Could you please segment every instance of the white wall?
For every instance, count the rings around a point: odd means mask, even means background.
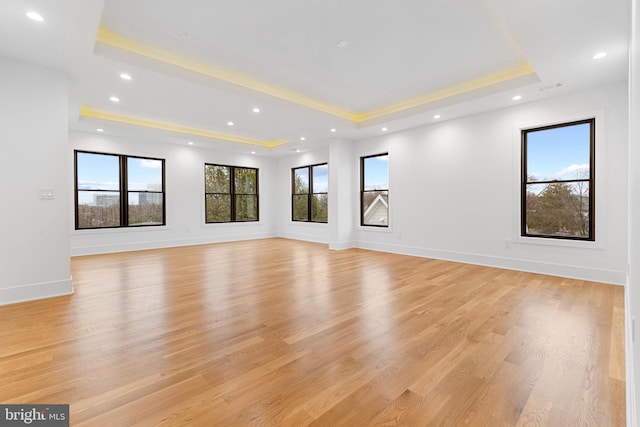
[[[629,99],[630,124],[629,131],[629,228],[629,274],[626,292],[627,334],[627,381],[628,425],[636,426],[640,417],[640,409],[636,397],[640,388],[640,375],[634,375],[634,371],[640,370],[640,341],[635,330],[636,337],[632,336],[634,318],[636,322],[640,321],[640,166],[640,121],[638,120],[640,113],[640,2],[633,0],[632,5],[632,30],[630,52]]]
[[[328,244],[329,248],[338,250],[353,247],[353,230],[358,219],[357,203],[359,191],[353,189],[353,182],[358,181],[359,177],[357,170],[353,165],[354,153],[354,142],[349,140],[336,138],[328,142],[328,147],[280,158],[278,168],[277,187],[279,192],[278,217],[278,235],[282,237]],[[329,175],[328,214],[328,224],[297,222],[291,221],[291,169],[314,164],[328,163]]]
[[[360,141],[356,145],[353,167],[357,170],[359,157],[389,151],[390,207],[390,225],[388,229],[370,228],[357,226],[355,230],[355,245],[364,248],[460,261],[624,285],[626,278],[627,230],[627,84],[621,83],[606,88],[563,95],[557,97]],[[524,239],[519,236],[520,127],[542,125],[588,117],[597,116],[596,163],[596,243],[586,242],[551,241],[547,239]],[[354,190],[360,184],[355,179]]]
[[[357,207],[359,203],[359,190],[354,188],[352,183],[359,180],[359,172],[353,168],[354,150],[355,145],[353,141],[341,139],[335,139],[330,142],[329,148],[330,152],[329,171],[329,248],[339,250],[353,247],[353,232],[356,224],[359,220],[359,212]]]
[[[329,233],[329,227],[327,224],[317,223],[295,222],[291,220],[292,216],[291,211],[291,169],[294,168],[324,163],[328,163],[329,159],[329,150],[326,148],[279,158],[278,160],[277,187],[278,191],[277,216],[277,230],[280,237],[323,243],[328,243]],[[329,209],[331,209],[331,193],[329,193]],[[329,178],[331,182],[331,165],[329,165]]]
[[[14,61],[0,59],[0,157],[2,164],[0,171],[0,193],[3,199],[0,214],[0,305],[4,304],[73,293],[70,272],[68,229],[69,223],[68,211],[69,193],[67,185],[69,170],[66,166],[68,119],[67,81],[64,75],[55,71]],[[40,190],[52,190],[54,199],[50,200],[40,200]]]
[[[277,176],[277,160],[250,154],[242,154],[193,146],[163,143],[156,141],[134,140],[105,135],[77,132],[71,132],[69,137],[70,147],[66,152],[65,162],[69,170],[73,170],[73,150],[84,150],[138,156],[145,156],[165,159],[166,202],[166,226],[91,230],[75,230],[73,220],[73,200],[69,201],[71,255],[80,255],[156,248],[248,239],[268,238],[276,236],[276,219],[277,201],[276,182],[270,177]],[[210,163],[259,168],[259,198],[260,218],[258,222],[214,224],[205,224],[204,213],[204,163]],[[69,193],[73,192],[73,176],[66,182]]]

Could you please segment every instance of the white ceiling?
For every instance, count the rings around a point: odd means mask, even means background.
[[[434,113],[444,120],[515,104],[511,97],[522,94],[524,102],[627,79],[630,2],[591,0],[449,0],[269,0],[135,0],[3,0],[0,9],[0,55],[63,70],[70,76],[70,128],[92,132],[101,127],[107,133],[185,144],[192,140],[198,145],[275,155],[320,147],[333,138],[359,139],[379,134],[383,126],[391,132],[436,121]],[[46,19],[42,23],[30,21],[24,14],[34,9]],[[608,57],[594,61],[593,54],[606,50]],[[119,76],[123,71],[133,76],[131,81],[123,81]],[[110,102],[110,96],[118,96],[120,103]]]

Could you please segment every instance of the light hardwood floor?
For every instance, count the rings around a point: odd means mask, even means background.
[[[346,426],[393,425],[420,426],[625,426],[625,392],[623,287],[420,258],[358,250],[331,251],[324,245],[280,239],[261,240],[73,258],[71,266],[76,295],[0,307],[0,403],[70,403],[72,426],[186,425],[191,426]]]

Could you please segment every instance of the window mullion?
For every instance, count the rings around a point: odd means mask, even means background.
[[[128,181],[127,156],[119,155],[120,161],[120,204],[121,226],[127,227],[129,225],[128,216]]]
[[[235,167],[230,167],[230,183],[229,187],[230,191],[231,216],[231,221],[236,223],[237,219],[236,211],[235,182]]]
[[[310,223],[313,219],[312,210],[312,200],[311,202],[313,191],[313,176],[312,167],[310,166],[306,169],[308,169],[309,182],[309,186],[307,196],[307,203],[308,209],[307,207],[308,220]]]

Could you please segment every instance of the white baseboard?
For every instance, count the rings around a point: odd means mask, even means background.
[[[327,236],[319,236],[311,234],[300,233],[284,232],[279,232],[277,236],[282,238],[296,240],[311,242],[318,243],[328,244]]]
[[[351,248],[355,247],[354,246],[353,242],[349,241],[345,242],[330,242],[329,245],[329,249],[334,250],[345,250]]]
[[[354,246],[359,248],[414,256],[444,260],[521,271],[597,282],[624,286],[626,282],[626,272],[557,264],[482,255],[451,251],[382,243],[363,242],[357,241]]]
[[[334,250],[343,250],[355,247],[352,241],[338,242],[330,242],[326,236],[319,237],[314,235],[299,233],[283,232],[285,233],[279,233],[278,237],[295,240],[297,240],[318,243],[328,244],[329,249]]]
[[[16,287],[0,289],[0,306],[48,298],[73,294],[74,290],[71,278],[57,281],[29,284]]]
[[[274,233],[248,233],[244,234],[227,235],[220,237],[210,236],[197,238],[138,242],[83,246],[71,247],[71,256],[79,256],[101,254],[167,248],[172,247],[189,246],[216,243],[249,240],[253,240],[277,237]]]

